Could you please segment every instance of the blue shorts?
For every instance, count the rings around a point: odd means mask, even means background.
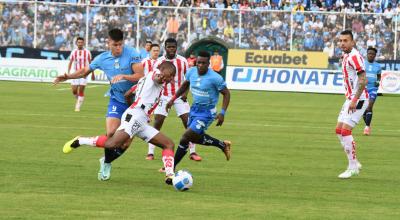
[[[107,112],[106,117],[116,118],[121,119],[122,116],[125,111],[129,106],[125,103],[118,102],[118,101],[114,99],[110,99],[108,106],[108,108]]]
[[[377,97],[377,94],[378,88],[374,87],[375,88],[368,89],[369,99],[370,100],[375,101]]]
[[[209,107],[199,106],[193,105],[190,109],[189,115],[188,126],[193,131],[198,134],[204,134],[208,127],[211,125],[215,118],[216,112],[215,107]]]

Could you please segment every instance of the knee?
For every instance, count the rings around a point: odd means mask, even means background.
[[[168,139],[165,143],[165,149],[169,149],[174,150],[174,146],[175,146],[174,142],[170,139]]]
[[[122,146],[122,142],[121,144],[120,141],[116,140],[113,138],[109,138],[105,143],[105,148],[115,148],[121,146]]]

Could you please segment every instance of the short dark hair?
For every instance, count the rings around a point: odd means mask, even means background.
[[[122,30],[121,30],[117,28],[113,29],[111,29],[108,33],[109,37],[113,40],[115,41],[119,41],[123,40],[124,36],[123,38],[123,34]]]
[[[177,45],[177,40],[174,38],[168,38],[167,40],[166,38],[165,45],[166,47],[167,43],[175,43],[173,44]]]
[[[210,53],[206,51],[199,51],[198,54],[199,57],[205,57],[209,59],[210,57]]]
[[[152,41],[148,40],[146,40],[145,44],[149,43],[152,44]]]
[[[151,43],[150,50],[154,47],[160,47],[159,44],[153,43],[152,45]]]
[[[367,52],[370,50],[374,51],[376,55],[377,53],[378,52],[376,48],[372,47],[368,47]]]
[[[159,69],[162,70],[162,69],[166,69],[175,75],[176,73],[176,68],[174,64],[172,62],[168,61],[166,61],[162,62],[159,66]]]
[[[82,37],[77,37],[76,42],[79,40],[85,41],[84,40],[84,38]]]
[[[339,34],[344,35],[349,35],[353,41],[353,35],[351,30],[345,30],[343,31]]]

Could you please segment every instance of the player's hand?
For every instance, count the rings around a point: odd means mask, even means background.
[[[111,83],[116,83],[124,79],[125,75],[124,74],[121,74],[117,75],[112,78]]]
[[[187,95],[185,94],[181,96],[182,101],[187,102]]]
[[[59,83],[67,80],[68,78],[67,74],[65,73],[62,75],[57,76],[53,82],[53,85],[57,85]]]
[[[350,106],[349,104],[348,112],[349,114],[355,112],[356,110],[357,101],[351,101]]]
[[[216,117],[217,122],[216,126],[222,126],[222,125],[224,121],[224,115],[222,114],[218,114]]]
[[[170,100],[172,101],[169,101],[166,105],[166,110],[168,113],[174,103],[174,101]]]
[[[95,75],[93,71],[91,74],[91,80],[94,81],[95,79]]]
[[[377,80],[375,83],[375,87],[379,87],[380,85],[380,84]]]

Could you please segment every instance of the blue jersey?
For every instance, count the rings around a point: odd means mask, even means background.
[[[187,71],[186,76],[186,80],[190,82],[190,87],[193,99],[192,105],[196,105],[207,106],[211,108],[215,107],[218,102],[219,92],[226,88],[226,84],[223,78],[219,74],[212,70],[208,69],[207,73],[203,75],[199,76],[197,67],[192,67]]]
[[[140,56],[136,50],[132,47],[124,46],[121,56],[115,57],[111,54],[111,51],[104,52],[97,56],[89,66],[90,70],[92,71],[96,69],[99,69],[103,71],[107,77],[108,80],[110,80],[115,76],[121,74],[130,75],[134,74],[131,67],[133,64],[141,62]],[[110,98],[122,103],[126,103],[124,96],[124,93],[132,87],[134,83],[126,80],[122,80],[118,82],[111,84],[110,94]]]
[[[381,68],[380,64],[376,62],[370,63],[366,60],[365,63],[365,67],[367,79],[368,80],[367,89],[371,89],[376,87],[375,84],[375,83],[377,80],[377,75],[380,74],[381,74]]]
[[[140,55],[141,59],[144,59],[150,57],[150,53],[147,51],[145,50],[147,49],[141,48],[140,51]]]

